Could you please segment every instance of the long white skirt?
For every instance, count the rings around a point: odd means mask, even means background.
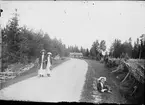
[[[46,75],[51,73],[50,68],[51,64],[49,63],[48,62],[46,69]]]
[[[38,76],[45,76],[46,75],[45,70],[46,69],[39,69],[38,72]]]

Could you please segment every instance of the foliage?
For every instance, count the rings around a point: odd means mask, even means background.
[[[133,103],[143,103],[144,97],[143,99],[144,95],[144,73],[145,67],[144,63],[145,61],[142,59],[130,59],[126,61],[122,59],[118,66],[117,66],[116,70],[115,70],[110,73],[113,73],[116,77],[117,80],[120,81],[119,86],[119,90],[122,96],[125,97],[125,98]],[[140,99],[140,101],[137,100]]]
[[[95,41],[94,41],[90,50],[90,55],[91,57],[96,59],[97,60],[101,60],[102,55],[102,51],[105,51],[106,49],[106,44],[105,40],[102,40],[99,44],[99,41],[97,40]]]
[[[140,40],[138,37],[135,43],[134,41],[134,46],[132,46],[131,42],[132,44],[132,41],[130,37],[129,40],[124,42],[125,43],[121,43],[121,40],[117,39],[115,39],[111,47],[110,46],[110,51],[109,55],[116,58],[121,57],[125,56],[124,55],[128,58],[140,58],[145,59],[145,53],[144,55],[145,51],[145,34],[143,34],[140,36]]]
[[[9,21],[6,26],[2,30],[2,36],[3,44],[2,49],[3,47],[2,53],[2,57],[3,57],[2,61],[3,65],[3,69],[1,70],[5,71],[3,70],[8,67],[9,64],[17,63],[19,62],[25,64],[29,63],[33,61],[40,56],[41,56],[40,53],[42,49],[45,49],[47,51],[52,52],[53,56],[55,56],[59,54],[61,56],[68,56],[69,54],[68,50],[64,44],[63,45],[62,41],[55,38],[53,39],[50,38],[48,34],[40,30],[41,31],[35,32],[34,30],[30,29],[25,26],[20,27],[18,23],[19,23],[18,18],[18,16],[17,11],[12,18]]]
[[[37,32],[31,29],[30,29],[26,26],[19,26],[19,16],[16,9],[16,11],[11,19],[10,19],[6,26],[2,30],[2,36],[3,44],[2,49],[3,47],[2,54],[2,58],[3,56],[2,62],[3,64],[2,71],[4,71],[4,69],[8,67],[8,65],[16,63],[20,63],[25,64],[35,61],[35,59],[39,58],[41,55],[40,53],[42,49],[45,49],[46,52],[51,52],[53,57],[57,56],[55,55],[60,55],[60,57],[69,56],[69,53],[72,52],[82,52],[84,56],[89,56],[89,50],[81,47],[81,49],[78,48],[78,46],[68,46],[68,49],[65,44],[62,43],[61,39],[53,38],[55,39],[50,38],[49,34],[48,33],[44,33],[42,30],[38,31]]]
[[[100,49],[101,51],[105,51],[106,49],[106,44],[105,40],[102,40],[100,43]]]

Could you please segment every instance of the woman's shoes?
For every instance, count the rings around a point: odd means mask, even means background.
[[[108,93],[112,93],[112,90],[108,90]]]
[[[50,77],[50,74],[47,74],[48,77]]]

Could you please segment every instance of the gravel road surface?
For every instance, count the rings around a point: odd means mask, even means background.
[[[84,85],[85,77],[88,68],[88,64],[84,60],[76,59],[71,59],[69,60],[55,68],[53,70],[51,73],[51,77],[40,77],[36,76],[22,81],[9,86],[5,88],[0,91],[0,99],[5,100],[20,100],[27,101],[46,102],[59,102],[64,101],[71,102],[73,101],[78,102],[80,99],[81,93]]]

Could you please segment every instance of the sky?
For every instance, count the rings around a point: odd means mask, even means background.
[[[123,42],[127,40],[131,37],[134,42],[140,35],[145,34],[145,2],[143,1],[107,1],[52,1],[1,1],[0,6],[3,10],[3,12],[1,18],[1,23],[2,27],[6,25],[8,21],[12,16],[12,12],[13,14],[16,7],[17,8],[19,16],[19,22],[20,26],[26,25],[27,27],[32,28],[38,30],[43,30],[43,31],[48,33],[51,38],[55,37],[62,40],[63,43],[67,45],[76,45],[80,47],[87,48],[91,49],[89,48],[91,47],[93,42],[98,39],[99,41],[104,40],[106,41],[107,49],[108,50],[113,42],[116,38],[121,40]]]

